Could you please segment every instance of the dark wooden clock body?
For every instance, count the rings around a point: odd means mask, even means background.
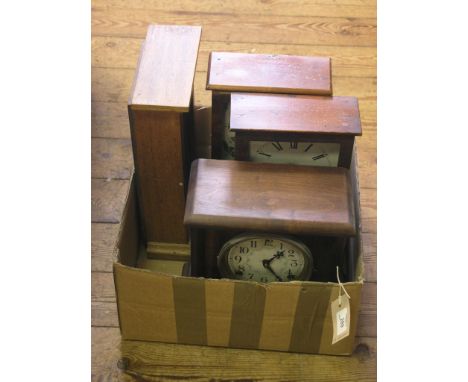
[[[190,228],[191,240],[191,275],[199,277],[219,277],[216,264],[216,257],[222,245],[238,233],[266,233],[291,236],[299,239],[307,245],[315,257],[317,271],[312,278],[318,281],[335,281],[336,264],[342,268],[346,266],[346,249],[349,238],[354,236],[356,232],[354,210],[349,171],[342,168],[324,168],[244,162],[239,161],[199,159],[192,164],[184,222]]]
[[[135,170],[135,175],[143,233],[146,242],[157,248],[162,247],[166,250],[172,246],[185,245],[188,251],[188,235],[183,223],[190,156],[188,141],[192,119],[193,81],[202,27],[190,26],[175,26],[151,25],[141,49],[139,60],[128,105]]]
[[[242,160],[251,160],[249,146],[251,141],[292,142],[317,142],[336,143],[340,145],[338,167],[350,168],[355,137],[362,134],[357,97],[333,97],[258,94],[248,93],[238,93],[232,95],[231,102],[230,129],[236,133],[235,159]]]
[[[206,90],[212,90],[212,159],[222,159],[222,150],[224,130],[224,122],[227,109],[230,103],[231,95],[240,92],[276,93],[281,94],[301,94],[332,95],[331,72],[331,61],[329,57],[309,57],[278,55],[211,52],[209,59],[207,82]]]

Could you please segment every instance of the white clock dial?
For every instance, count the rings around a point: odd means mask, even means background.
[[[298,241],[284,237],[272,235],[242,235],[229,241],[223,246],[218,259],[221,274],[226,277],[243,280],[250,280],[264,283],[278,281],[307,280],[310,276],[312,257],[307,247]]]
[[[279,141],[275,142],[269,141],[250,141],[250,160],[255,162],[274,163],[281,163],[303,165],[323,166],[332,167],[337,167],[339,158],[340,147],[340,143],[323,143],[309,142]]]
[[[234,159],[235,141],[235,134],[230,128],[230,104],[228,104],[225,115],[223,129],[222,153],[222,159]]]

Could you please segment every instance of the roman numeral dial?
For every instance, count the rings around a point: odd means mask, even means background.
[[[314,142],[282,141],[251,141],[249,150],[250,160],[255,162],[278,163],[318,166],[336,167],[338,164],[340,148],[340,143]]]

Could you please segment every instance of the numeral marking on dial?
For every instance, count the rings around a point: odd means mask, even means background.
[[[322,154],[318,155],[312,158],[313,160],[317,160],[325,157],[329,155],[327,154]]]
[[[248,253],[249,252],[249,248],[245,247],[240,247],[239,249],[239,253],[244,254]]]
[[[251,241],[250,246],[253,248],[257,248],[257,241]]]
[[[304,151],[305,152],[306,152],[314,145],[312,143],[308,145]]]
[[[258,151],[256,152],[260,155],[262,155],[267,157],[271,157],[271,155],[269,154]]]
[[[264,247],[265,246],[273,246],[273,240],[267,239],[265,239]]]
[[[298,147],[298,142],[290,142],[290,149],[297,149]]]
[[[278,150],[276,151],[280,151],[284,149],[283,148],[279,142],[272,142],[272,145]]]

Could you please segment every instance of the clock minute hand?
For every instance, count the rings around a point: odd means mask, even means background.
[[[262,262],[263,266],[267,269],[276,277],[278,281],[283,281],[274,271],[271,267],[270,264],[271,261],[277,257],[274,257],[268,260],[266,259],[265,258]]]
[[[264,261],[263,265],[264,265],[266,269],[267,269],[275,276],[278,281],[283,281],[274,271],[271,267],[267,261],[269,260],[265,261]]]

